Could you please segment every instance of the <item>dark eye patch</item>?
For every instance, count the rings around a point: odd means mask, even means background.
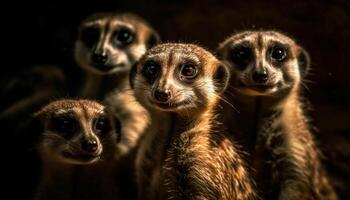
[[[131,29],[127,27],[121,27],[116,30],[115,31],[113,35],[113,39],[114,43],[118,46],[126,46],[132,43],[135,39],[135,32]]]
[[[186,62],[181,66],[180,73],[180,79],[183,80],[188,79],[186,80],[191,80],[197,77],[199,71],[197,66],[194,62],[188,61],[190,62]]]
[[[287,59],[288,55],[288,47],[280,43],[276,42],[269,48],[268,53],[269,59],[270,59],[275,62],[281,63]]]
[[[143,64],[142,72],[141,72],[146,79],[152,85],[157,78],[160,73],[160,64],[157,62],[153,61],[149,60],[151,61],[146,61],[144,65]]]
[[[106,115],[102,115],[95,119],[94,118],[93,129],[97,134],[103,136],[107,135],[110,131],[112,129],[111,124],[110,118]]]
[[[86,27],[81,30],[81,40],[88,48],[92,48],[96,43],[98,43],[100,36],[100,29],[98,27],[94,26],[88,26],[90,27]]]
[[[233,46],[229,51],[228,56],[229,61],[230,61],[235,64],[236,64],[237,67],[241,69],[244,69],[250,61],[254,58],[254,54],[252,49],[249,44],[244,43]]]
[[[78,121],[73,113],[65,113],[67,114],[57,115],[52,117],[51,122],[50,129],[55,132],[57,132],[66,138],[71,137],[74,133],[78,132],[78,130],[80,126]]]

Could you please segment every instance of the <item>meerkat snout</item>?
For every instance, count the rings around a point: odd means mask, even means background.
[[[98,66],[104,66],[108,60],[109,56],[107,52],[105,51],[93,51],[91,55],[91,60],[93,63],[94,64]]]
[[[159,42],[159,36],[147,22],[135,15],[128,13],[97,13],[90,16],[81,23],[79,27],[77,40],[75,46],[75,57],[78,64],[83,68],[91,73],[103,75],[121,73],[127,72],[136,61],[150,48]]]
[[[39,145],[39,150],[61,162],[75,164],[89,164],[98,161],[104,150],[105,143],[110,142],[115,143],[118,139],[120,131],[118,120],[101,105],[91,101],[83,100],[78,101],[72,100],[62,100],[51,103],[35,114],[35,117],[40,123],[43,128],[42,133],[41,142]]]
[[[84,138],[81,143],[81,146],[82,150],[86,152],[87,153],[95,153],[98,149],[98,144],[97,139],[93,138]]]
[[[244,32],[236,35],[221,43],[217,53],[221,56],[223,61],[228,63],[234,73],[231,82],[239,91],[248,95],[262,95],[262,96],[275,94],[275,93],[289,90],[305,75],[309,67],[310,60],[307,52],[301,47],[296,45],[294,41],[278,32],[266,32],[257,32],[253,33],[249,32]]]
[[[156,89],[153,94],[153,97],[158,101],[164,103],[166,102],[171,98],[172,94],[170,90],[158,89]]]
[[[195,108],[210,104],[214,96],[226,89],[229,78],[229,70],[227,66],[220,62],[210,53],[194,45],[187,44],[165,43],[154,47],[147,52],[134,66],[131,70],[130,74],[130,81],[131,87],[134,87],[137,98],[142,99],[142,104],[149,107],[156,108],[163,111],[176,112],[187,112]]]
[[[254,82],[258,84],[263,84],[267,82],[269,77],[268,71],[264,68],[258,68],[253,70],[252,75],[251,77]]]

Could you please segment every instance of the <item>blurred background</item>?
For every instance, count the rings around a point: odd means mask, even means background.
[[[15,5],[3,7],[2,10],[12,12],[3,17],[3,49],[8,55],[4,56],[1,66],[0,80],[1,96],[0,112],[8,111],[14,103],[23,105],[20,116],[8,116],[1,119],[2,130],[12,139],[12,128],[29,116],[36,109],[43,104],[51,100],[63,97],[75,97],[75,92],[81,83],[83,73],[75,63],[73,57],[73,48],[79,22],[89,15],[95,12],[106,11],[133,12],[146,19],[159,33],[163,41],[182,42],[194,42],[214,51],[218,44],[231,34],[237,31],[249,29],[273,29],[282,31],[292,36],[310,53],[312,60],[312,70],[306,81],[305,96],[311,101],[312,107],[310,114],[316,127],[315,136],[324,156],[324,162],[335,186],[342,199],[350,199],[350,55],[350,2],[346,0],[313,1],[299,0],[290,1],[286,0],[264,2],[259,0],[227,1],[190,0],[186,1],[128,0],[123,1],[113,0],[98,0],[81,3],[61,3],[53,1],[30,6],[20,7]],[[47,70],[37,69],[38,65],[48,65]],[[63,71],[50,70],[52,66],[59,66]],[[37,102],[34,107],[24,108],[33,102]],[[48,92],[46,97],[39,96],[43,91]],[[49,74],[47,79],[42,78],[41,74]],[[50,90],[49,85],[59,89],[54,91]],[[8,166],[14,171],[15,167],[8,162]],[[7,155],[13,158],[10,150]],[[12,178],[17,181],[22,179],[18,178]]]

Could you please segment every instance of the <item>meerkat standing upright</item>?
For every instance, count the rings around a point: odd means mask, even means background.
[[[142,19],[132,14],[124,13],[119,14],[109,13],[98,13],[89,17],[80,24],[78,38],[75,49],[75,57],[77,62],[86,72],[86,79],[81,96],[105,101],[119,117],[123,126],[121,142],[117,145],[117,155],[120,156],[127,154],[137,143],[147,124],[148,118],[146,111],[136,102],[129,86],[128,75],[132,65],[151,47],[159,42],[158,34],[151,28],[149,24]]]
[[[139,199],[250,199],[255,199],[254,188],[234,143],[216,121],[215,111],[219,96],[227,86],[229,74],[228,69],[209,52],[195,45],[189,44],[166,43],[157,46],[149,50],[132,69],[130,76],[131,84],[134,89],[137,100],[149,110],[152,122],[145,137],[141,142],[136,162],[137,175],[139,187]]]
[[[316,199],[337,199],[336,195],[331,186],[322,168],[319,157],[319,153],[309,129],[308,121],[303,112],[303,104],[300,98],[300,90],[302,79],[307,73],[310,63],[309,57],[305,50],[290,38],[278,32],[272,31],[248,31],[234,35],[221,43],[218,49],[218,53],[222,60],[231,66],[232,74],[230,84],[231,88],[226,92],[225,97],[236,107],[237,111],[230,109],[226,110],[223,121],[229,128],[238,131],[236,136],[251,155],[251,162],[257,174],[257,182],[263,199],[295,200]],[[223,108],[227,109],[225,103],[222,104]]]
[[[51,200],[92,199],[102,199],[107,200],[118,199],[118,192],[114,180],[114,163],[115,146],[120,136],[120,127],[118,127],[119,121],[100,104],[93,101],[85,100],[60,100],[51,103],[44,107],[34,115],[37,126],[33,126],[37,132],[32,134],[40,134],[38,143],[36,145],[43,164],[42,177],[36,195],[37,200]]]

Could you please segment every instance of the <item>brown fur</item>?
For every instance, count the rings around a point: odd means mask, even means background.
[[[131,80],[137,98],[150,112],[152,121],[141,143],[136,163],[136,168],[139,187],[139,199],[256,199],[253,186],[239,153],[233,140],[216,121],[216,108],[220,93],[226,88],[229,74],[225,66],[221,63],[210,53],[200,47],[190,44],[167,43],[159,45],[149,50],[132,71]],[[155,90],[169,90],[171,94],[169,101],[164,104],[156,104]],[[153,82],[143,74],[150,62],[159,67],[157,76]],[[192,80],[183,75],[183,69],[187,66],[195,66],[197,74]]]
[[[306,52],[290,38],[280,33],[272,31],[242,32],[230,37],[219,46],[218,52],[224,62],[231,66],[232,74],[230,86],[224,97],[236,108],[231,110],[226,103],[222,102],[224,116],[221,121],[237,133],[235,136],[247,151],[251,154],[250,162],[254,169],[259,191],[263,199],[274,199],[287,200],[296,199],[300,200],[313,199],[337,199],[319,159],[319,153],[309,128],[308,120],[304,113],[304,106],[300,99],[300,90],[302,79],[308,70],[309,60]],[[243,44],[249,48],[253,55],[243,67],[232,56],[235,52],[235,48]],[[257,87],[251,77],[255,70],[265,69],[268,73],[268,78],[265,84],[268,88]],[[274,61],[271,56],[269,48],[274,48],[277,43],[286,49],[286,58],[280,62]]]
[[[128,73],[133,64],[153,45],[159,41],[159,37],[155,30],[143,19],[135,15],[128,13],[98,13],[89,17],[80,24],[78,41],[76,41],[75,56],[77,63],[86,71],[86,79],[80,96],[96,99],[105,102],[122,122],[122,131],[121,140],[116,147],[116,157],[119,161],[116,167],[118,184],[127,199],[133,199],[135,195],[136,186],[133,169],[136,149],[140,138],[141,138],[148,123],[149,117],[146,111],[135,99],[133,92],[130,88],[128,81]],[[97,66],[92,62],[92,53],[97,50],[109,52],[109,59],[106,64],[111,69],[108,71],[104,71]],[[116,36],[115,34],[120,30],[126,27],[133,32],[133,41],[126,45],[115,45]],[[99,30],[99,38],[92,46],[88,46],[83,40],[83,31],[90,27],[97,27]]]
[[[116,137],[121,133],[116,133],[114,117],[105,111],[105,107],[95,102],[87,100],[61,100],[50,103],[35,114],[35,118],[38,123],[35,130],[40,132],[40,141],[37,145],[38,151],[43,163],[43,168],[40,182],[35,199],[39,200],[50,199],[58,199],[62,200],[67,199],[83,199],[87,200],[91,199],[118,199],[118,192],[114,180],[114,160]],[[79,129],[67,138],[64,133],[58,132],[54,127],[55,120],[58,116],[62,117],[72,115],[78,124]],[[81,141],[88,138],[94,138],[97,142],[96,156],[88,160],[82,160],[65,156],[64,152],[68,152],[75,156],[86,155],[86,153],[81,145]],[[109,127],[108,132],[96,132],[94,121],[102,115],[105,116]]]
[[[75,57],[78,63],[86,72],[86,79],[81,96],[91,98],[106,102],[118,117],[123,125],[121,142],[117,146],[116,157],[126,156],[136,147],[137,143],[148,123],[148,115],[146,111],[135,99],[133,92],[130,88],[128,81],[128,74],[131,67],[145,52],[150,46],[159,41],[159,36],[148,23],[141,18],[135,15],[127,13],[98,13],[89,17],[80,24],[79,31],[79,36],[76,44],[75,53]],[[121,27],[128,27],[134,32],[134,40],[126,46],[120,47],[112,44],[114,31]],[[91,62],[91,53],[97,48],[110,53],[108,64],[112,70],[105,72]],[[98,27],[100,31],[100,37],[92,47],[88,47],[82,40],[82,33],[84,29],[91,26]]]

